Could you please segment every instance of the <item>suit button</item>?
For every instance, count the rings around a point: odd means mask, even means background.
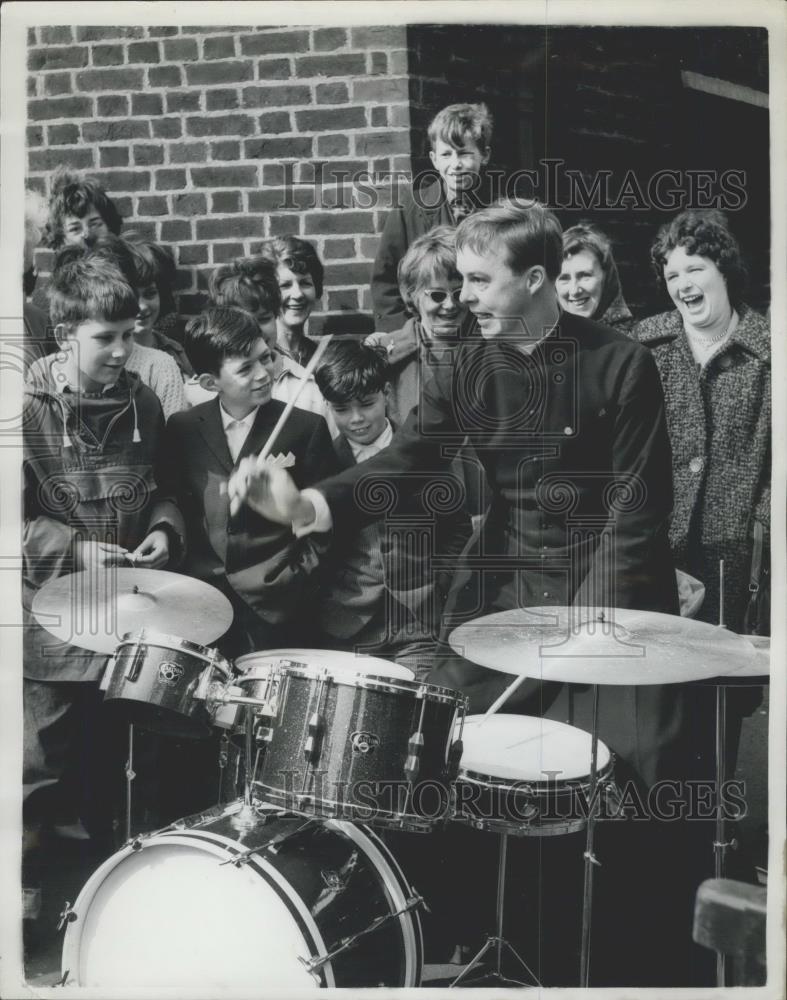
[[[719,361],[720,367],[724,369],[729,369],[732,364],[732,360],[728,355],[724,355]]]
[[[690,471],[694,473],[699,473],[703,469],[704,463],[704,459],[700,456],[692,458],[689,464]]]

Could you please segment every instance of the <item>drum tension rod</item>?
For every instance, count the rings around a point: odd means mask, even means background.
[[[424,737],[421,731],[414,732],[408,742],[408,756],[405,763],[404,772],[407,779],[411,782],[416,778],[420,769],[420,758],[424,743]]]
[[[66,923],[70,923],[75,921],[78,919],[78,915],[75,910],[72,909],[70,901],[66,901],[65,906],[59,917],[59,921],[56,929],[59,931],[64,927]]]
[[[420,905],[427,907],[422,896],[416,894],[408,899],[405,904],[400,910],[375,918],[370,925],[355,934],[341,940],[336,948],[324,955],[308,960],[298,955],[298,960],[306,969],[312,975],[337,956],[350,948],[362,937],[372,932],[389,920],[400,916]]]

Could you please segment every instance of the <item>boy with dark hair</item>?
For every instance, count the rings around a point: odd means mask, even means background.
[[[58,576],[85,569],[100,574],[118,564],[160,568],[178,559],[184,540],[184,524],[170,492],[161,454],[164,419],[158,399],[125,365],[133,347],[133,329],[138,306],[134,291],[110,261],[86,256],[54,270],[49,288],[50,312],[60,351],[32,367],[24,393],[25,446],[24,461],[23,605],[25,610],[24,659],[24,822],[28,865],[41,828],[83,820],[91,835],[109,837],[107,768],[121,761],[97,733],[100,724],[98,683],[108,658],[56,640],[36,623],[29,611],[37,589]],[[62,780],[75,753],[85,802],[68,802]]]
[[[331,647],[390,657],[409,667],[422,679],[430,669],[444,600],[450,578],[435,572],[429,556],[457,554],[470,536],[470,522],[461,505],[462,488],[448,476],[444,485],[456,492],[454,507],[437,516],[424,492],[425,481],[410,480],[391,500],[389,513],[395,516],[395,523],[376,522],[360,528],[349,528],[337,537],[320,575],[321,587],[317,613],[324,643]],[[326,362],[316,371],[316,379],[340,433],[333,443],[341,468],[361,464],[387,447],[395,431],[385,412],[389,396],[388,367],[383,350],[346,340],[330,347]],[[423,533],[426,521],[431,542],[424,562]],[[371,481],[358,497],[374,495],[374,485]]]
[[[241,459],[260,453],[286,405],[272,398],[272,353],[254,317],[241,309],[214,306],[192,320],[187,328],[185,346],[201,386],[214,397],[172,417],[166,429],[167,452],[187,526],[188,552],[183,571],[221,589],[233,603],[235,623],[220,644],[225,655],[234,656],[265,647],[303,645],[303,617],[295,615],[326,539],[295,539],[290,531],[247,509],[231,517],[225,483]],[[327,426],[321,417],[294,407],[276,441],[270,461],[289,469],[295,481],[306,487],[337,468]]]
[[[123,220],[116,206],[99,182],[92,178],[81,178],[76,174],[66,170],[58,170],[53,178],[49,203],[49,218],[47,226],[47,243],[53,249],[58,249],[64,244],[80,243],[88,245],[97,239],[108,234],[119,235]]]
[[[376,330],[391,331],[400,329],[408,317],[407,307],[401,296],[397,274],[398,265],[412,242],[438,225],[455,226],[471,213],[491,200],[492,192],[483,190],[482,171],[491,156],[492,118],[485,104],[453,104],[441,110],[429,124],[430,159],[439,177],[428,184],[421,183],[404,193],[401,202],[388,213],[380,239],[372,273],[371,290]]]

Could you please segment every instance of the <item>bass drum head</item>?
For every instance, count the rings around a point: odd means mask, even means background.
[[[462,734],[463,748],[459,772],[470,772],[499,779],[534,783],[546,782],[552,775],[557,782],[586,778],[590,772],[592,741],[591,735],[585,731],[550,719],[510,714],[489,716],[473,715],[465,717]],[[610,750],[599,739],[597,753],[597,769],[602,772],[610,762]]]
[[[415,675],[413,671],[394,662],[371,656],[356,655],[352,652],[305,648],[282,648],[245,654],[234,661],[236,669],[248,678],[265,676],[272,667],[276,666],[283,660],[291,660],[303,665],[306,670],[326,669],[339,674],[354,674],[371,675],[388,679],[415,680]]]

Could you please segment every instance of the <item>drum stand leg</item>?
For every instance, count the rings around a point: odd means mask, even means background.
[[[133,767],[133,760],[134,728],[133,724],[129,724],[128,733],[128,757],[125,768],[126,784],[126,832],[125,830],[126,841],[131,841],[132,817],[132,784],[136,776]]]
[[[591,763],[589,789],[589,800],[584,857],[584,874],[580,965],[580,986],[585,988],[589,987],[590,957],[590,939],[592,920],[592,905],[594,866],[600,864],[594,854],[595,811],[598,782],[597,775],[598,727],[598,685],[593,685]]]
[[[494,979],[499,986],[541,986],[540,982],[524,960],[510,943],[503,936],[505,887],[508,833],[500,833],[496,914],[496,934],[488,936],[486,942],[461,973],[449,984],[449,988],[455,987],[467,979],[468,974],[479,965],[484,955],[494,948],[496,957],[495,968],[491,971],[482,975],[478,980]],[[502,974],[502,960],[504,948],[513,956],[529,976],[531,981],[525,982],[510,978]]]
[[[716,731],[715,735],[716,779],[715,836],[713,845],[714,853],[714,874],[716,879],[724,878],[726,849],[737,846],[735,840],[727,841],[724,814],[724,798],[723,791],[725,780],[726,710],[726,687],[719,683],[716,687]],[[717,952],[716,963],[717,987],[724,987],[726,983],[726,961],[724,952]]]

